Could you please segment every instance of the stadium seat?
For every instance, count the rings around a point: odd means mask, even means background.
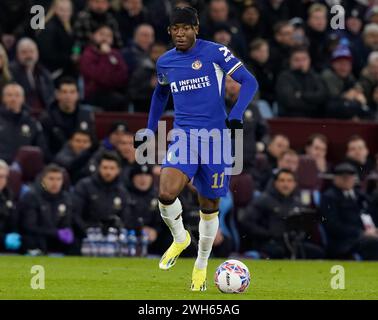
[[[33,182],[36,177],[42,170],[44,166],[43,153],[39,147],[31,146],[24,146],[18,149],[15,159],[15,162],[17,162],[21,169],[22,175],[22,182]]]
[[[314,190],[319,188],[320,186],[320,182],[318,174],[318,170],[316,166],[315,160],[314,160],[310,157],[306,155],[302,155],[301,157],[300,155],[299,166],[297,171],[298,181],[298,185],[300,189]]]
[[[22,176],[21,172],[12,168],[10,168],[8,182],[8,186],[11,191],[13,195],[16,200],[18,199],[21,191],[22,185]]]

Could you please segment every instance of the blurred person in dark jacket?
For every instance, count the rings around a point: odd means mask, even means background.
[[[132,41],[122,50],[122,56],[128,67],[128,75],[131,76],[138,66],[142,65],[145,61],[149,59],[149,53],[152,45],[155,41],[155,32],[152,26],[148,22],[140,25],[135,29]]]
[[[358,83],[362,88],[364,95],[367,99],[367,103],[369,106],[372,112],[376,112],[377,110],[374,106],[373,99],[373,93],[374,89],[378,84],[378,52],[372,52],[369,56],[367,65],[362,71],[359,78]]]
[[[20,218],[21,227],[25,238],[24,245],[24,249],[31,253],[34,250],[39,250],[43,253],[54,252],[70,253],[74,240],[74,236],[72,228],[73,208],[72,195],[63,189],[64,178],[62,169],[53,163],[45,167],[40,177],[29,191],[21,198],[19,206]]]
[[[4,87],[2,95],[2,104],[0,108],[0,159],[5,160],[8,164],[12,163],[17,152],[20,147],[30,145],[39,147],[44,154],[46,161],[50,158],[49,153],[45,139],[43,135],[42,128],[39,122],[35,121],[31,116],[24,104],[25,99],[23,87],[16,83],[10,83]]]
[[[265,22],[260,9],[257,5],[253,4],[247,4],[243,9],[241,16],[241,28],[243,36],[245,39],[245,43],[249,43],[257,38],[266,38],[267,32],[267,26]]]
[[[328,94],[329,99],[326,105],[326,114],[328,117],[344,119],[359,118],[366,118],[370,116],[370,112],[366,98],[363,93],[361,88],[357,86],[357,82],[352,72],[352,55],[348,47],[342,46],[338,46],[332,53],[331,64],[331,68],[327,69],[322,72],[322,78],[325,84]]]
[[[116,18],[118,22],[119,28],[122,31],[121,34],[124,45],[127,45],[132,38],[136,27],[143,23],[147,23],[149,20],[148,14],[146,8],[145,8],[142,0],[121,0],[121,6],[120,10],[116,14]]]
[[[328,8],[323,4],[315,3],[309,7],[308,12],[307,23],[307,27],[306,34],[309,40],[309,50],[313,64],[314,69],[318,72],[322,71],[326,66],[328,58],[326,49],[328,28]]]
[[[290,215],[294,213],[296,209],[301,208],[302,206],[295,192],[297,184],[295,175],[290,169],[281,169],[275,173],[273,183],[256,201],[252,209],[247,211],[241,219],[242,233],[246,235],[247,248],[258,250],[264,256],[275,259],[286,258],[290,257],[291,251],[291,245],[288,237],[289,229],[286,221]],[[311,241],[308,238],[301,241],[301,246],[305,254],[300,258],[319,259],[324,258],[324,252],[322,248]]]
[[[11,82],[12,78],[9,68],[9,62],[6,50],[4,48],[0,42],[0,93],[2,92],[3,88],[7,83]]]
[[[369,201],[362,192],[355,188],[356,184],[357,173],[354,167],[347,163],[342,163],[335,167],[334,174],[333,186],[322,195],[321,202],[321,212],[324,219],[324,225],[327,236],[329,255],[334,258],[351,258],[352,254],[358,253],[364,260],[378,260],[378,230],[376,227],[377,217],[373,216],[374,212],[369,209]]]
[[[4,160],[0,160],[0,252],[7,251],[18,251],[21,246],[21,242],[22,238],[18,231],[18,218],[16,208],[16,203],[15,203],[11,192],[8,186],[9,172],[9,168],[7,164]]]
[[[77,82],[72,78],[68,77],[64,77],[59,80],[55,94],[55,101],[51,104],[47,110],[42,113],[40,119],[43,129],[50,151],[54,155],[59,151],[76,130],[81,130],[86,131],[91,135],[93,140],[95,137],[95,131],[94,116],[92,112],[83,108],[79,101],[79,92]]]
[[[121,159],[121,168],[122,166],[121,175],[122,182],[126,186],[129,182],[130,172],[136,164],[136,160],[134,144],[134,134],[130,132],[125,132],[120,138],[116,148],[117,152]]]
[[[270,61],[270,49],[269,44],[265,39],[258,38],[249,43],[249,54],[248,67],[255,76],[259,84],[259,99],[267,101],[271,106],[275,100],[275,94],[274,92],[276,80],[276,75],[273,69],[272,65]]]
[[[53,162],[61,166],[66,169],[70,177],[70,181],[73,186],[81,179],[91,174],[89,166],[89,161],[91,157],[96,150],[96,144],[92,142],[91,136],[88,131],[80,130],[76,130],[72,135],[70,139],[57,154],[54,159]]]
[[[74,42],[72,22],[73,14],[73,4],[71,0],[54,0],[45,18],[45,28],[38,32],[36,38],[40,51],[41,61],[51,73],[53,78],[55,79],[63,75],[75,75],[75,71],[73,66],[72,53],[72,49]]]
[[[141,64],[137,66],[130,79],[128,87],[129,92],[131,101],[134,105],[134,112],[148,112],[150,107],[151,98],[154,90],[157,84],[156,69],[156,63],[159,57],[167,51],[167,47],[164,43],[155,42],[151,47],[149,54],[149,59],[143,60]]]
[[[94,31],[91,37],[91,43],[85,49],[80,59],[80,72],[83,76],[85,91],[85,99],[87,103],[96,106],[101,107],[106,111],[118,111],[127,109],[128,104],[128,100],[126,96],[126,88],[128,77],[127,72],[128,68],[122,57],[120,50],[112,48],[113,42],[113,31],[108,25],[99,25]]]
[[[311,70],[311,61],[308,50],[304,48],[296,48],[291,52],[290,59],[290,70],[284,71],[278,77],[276,85],[276,94],[278,103],[279,113],[280,116],[289,117],[298,117],[315,118],[322,117],[324,113],[324,104],[327,99],[327,92],[322,80],[318,74]]]
[[[24,88],[27,106],[34,112],[39,112],[48,107],[53,100],[54,94],[54,84],[50,72],[39,62],[39,50],[34,40],[27,38],[21,38],[17,44],[17,59],[11,65],[10,69],[14,80]]]
[[[75,187],[74,192],[75,218],[75,230],[80,238],[85,237],[87,228],[92,227],[101,227],[106,224],[115,217],[121,219],[128,214],[124,211],[127,210],[128,198],[127,192],[120,179],[121,167],[121,161],[118,155],[113,152],[104,152],[100,159],[98,169],[96,173],[79,181]]]
[[[306,143],[305,150],[305,154],[311,157],[315,161],[318,171],[322,173],[330,172],[330,166],[327,162],[328,138],[322,134],[312,134],[308,139]]]
[[[157,241],[161,230],[161,221],[158,208],[158,202],[157,193],[154,188],[152,170],[151,166],[145,165],[140,165],[135,163],[131,168],[127,184],[127,188],[129,195],[128,207],[123,218],[124,224],[127,229],[132,229],[137,231],[137,235],[143,232],[147,233],[150,246],[149,252],[162,253],[161,247],[157,246],[155,242]]]
[[[346,156],[345,161],[351,164],[355,169],[360,181],[363,182],[370,172],[374,170],[375,165],[373,160],[369,157],[369,150],[367,146],[366,142],[360,135],[354,135],[348,139],[347,143],[346,152]]]
[[[276,75],[283,70],[287,69],[289,66],[290,51],[294,48],[295,44],[294,33],[294,26],[288,21],[280,21],[275,24],[273,29],[274,33],[272,40],[270,44],[270,58],[271,66],[274,71]]]
[[[77,58],[84,49],[86,45],[90,42],[92,33],[101,25],[106,25],[110,27],[114,36],[114,46],[119,49],[123,47],[123,44],[118,23],[113,14],[111,13],[109,0],[87,0],[87,7],[82,11],[78,15],[74,24],[74,36],[75,42],[73,52],[76,57]]]

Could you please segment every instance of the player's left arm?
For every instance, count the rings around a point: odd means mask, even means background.
[[[227,122],[228,127],[232,129],[242,128],[242,124],[243,114],[257,91],[258,85],[256,78],[248,71],[240,60],[234,56],[230,50],[227,47],[216,44],[213,49],[214,60],[226,74],[230,76],[241,85],[239,96],[228,117]]]

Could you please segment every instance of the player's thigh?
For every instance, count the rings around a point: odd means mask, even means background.
[[[181,192],[188,182],[189,180],[188,176],[184,173],[178,169],[170,167],[163,167],[161,172],[159,186],[159,198],[163,200],[174,200]]]

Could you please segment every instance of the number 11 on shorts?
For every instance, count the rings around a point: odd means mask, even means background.
[[[217,173],[216,173],[212,176],[213,180],[213,183],[211,187],[211,188],[215,189],[224,187],[223,186],[224,181],[224,177],[225,173],[223,171],[220,175]],[[220,179],[220,183],[219,181]]]

